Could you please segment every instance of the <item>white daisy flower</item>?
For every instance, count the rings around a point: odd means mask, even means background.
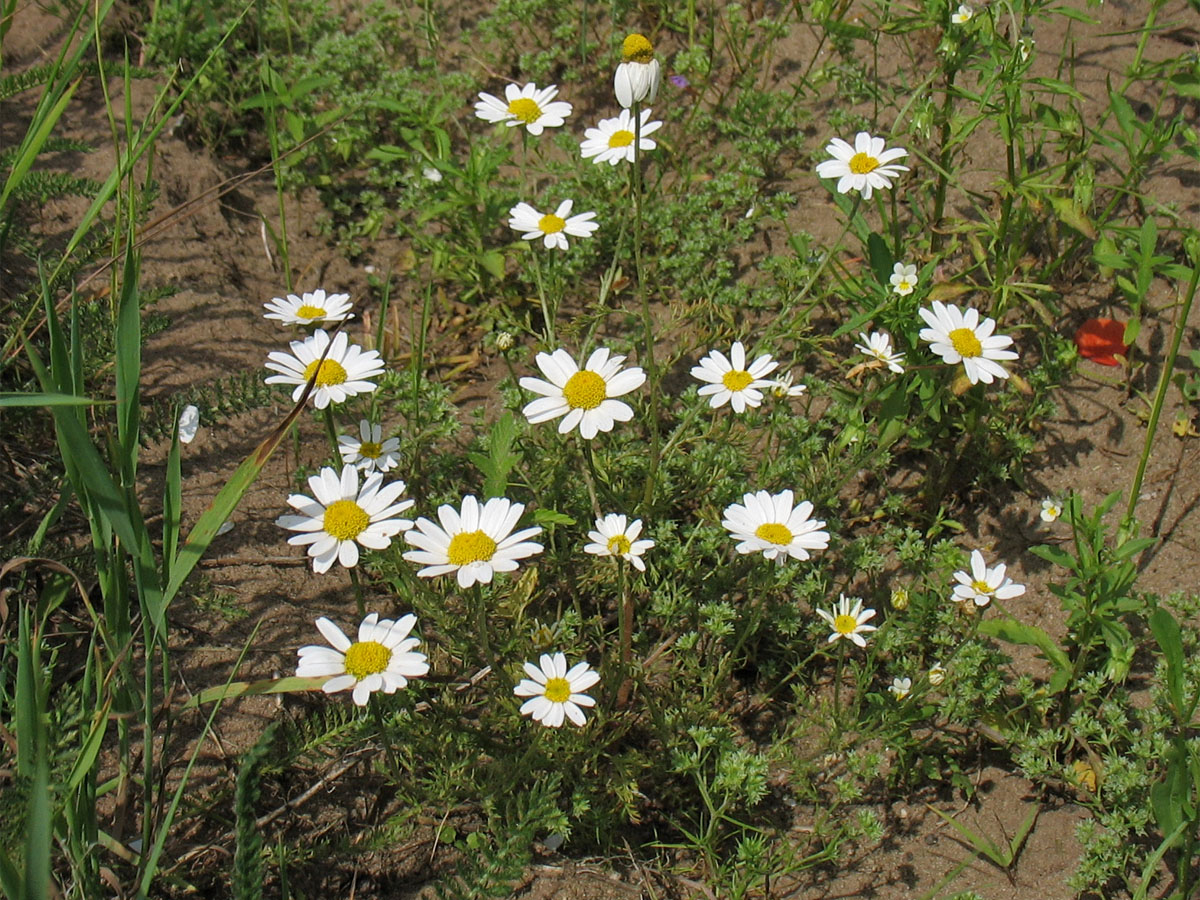
[[[592,542],[584,547],[585,552],[601,556],[614,556],[624,559],[640,571],[645,571],[645,564],[640,557],[648,549],[656,545],[653,540],[637,540],[643,528],[640,518],[628,524],[626,515],[612,513],[596,519],[596,530],[589,531],[588,536]]]
[[[812,519],[813,504],[807,500],[793,507],[793,492],[789,489],[773,496],[763,489],[755,493],[745,493],[742,504],[733,504],[726,508],[722,524],[739,543],[736,548],[737,552],[744,554],[760,552],[769,560],[777,560],[781,565],[789,557],[800,560],[810,559],[810,550],[822,550],[828,548],[829,534],[823,530],[826,521]]]
[[[607,348],[599,348],[592,352],[583,368],[579,368],[571,356],[561,347],[552,354],[539,353],[536,358],[538,366],[549,381],[526,376],[519,380],[521,388],[543,395],[526,405],[522,411],[530,423],[536,424],[564,416],[557,430],[564,435],[578,425],[582,438],[590,440],[599,432],[609,432],[617,421],[626,422],[633,418],[633,409],[625,403],[614,399],[640,387],[647,379],[641,367],[621,368],[625,356],[611,356]]]
[[[659,61],[654,58],[653,46],[647,38],[637,33],[631,33],[624,39],[622,49],[622,62],[618,65],[614,79],[614,90],[620,105],[626,109],[639,102],[654,102],[661,83],[661,69]]]
[[[384,473],[399,464],[399,439],[393,436],[383,441],[381,425],[362,418],[359,428],[359,438],[355,438],[352,434],[338,436],[338,449],[344,463],[351,463],[366,472],[377,470]]]
[[[707,383],[699,389],[700,396],[710,396],[709,405],[715,409],[729,402],[735,412],[740,414],[748,407],[758,407],[762,401],[761,389],[772,387],[773,383],[763,378],[776,369],[779,364],[768,354],[761,355],[747,368],[744,345],[739,341],[733,343],[729,359],[719,350],[714,350],[691,369],[691,376]]]
[[[903,366],[904,358],[903,354],[893,352],[891,345],[891,337],[885,332],[875,332],[870,334],[859,332],[864,343],[855,345],[856,349],[887,367],[891,371],[897,374],[902,374],[904,370]]]
[[[520,236],[526,240],[544,239],[544,247],[549,248],[568,249],[567,235],[579,237],[588,237],[600,226],[592,220],[597,215],[594,211],[570,216],[573,200],[564,200],[553,213],[543,214],[527,203],[519,203],[510,210],[509,226],[518,232],[525,232]]]
[[[475,103],[476,116],[491,123],[503,123],[508,127],[524,126],[529,134],[540,135],[545,128],[562,126],[572,111],[572,105],[564,101],[553,101],[558,91],[557,85],[550,85],[538,91],[535,83],[529,83],[521,87],[511,83],[505,87],[505,101],[485,92],[479,93],[479,102]]]
[[[841,639],[848,639],[860,647],[866,647],[866,641],[863,634],[877,630],[877,626],[866,624],[876,614],[874,609],[863,609],[863,602],[861,598],[848,598],[843,594],[839,594],[839,602],[828,611],[818,609],[817,613],[829,624],[833,631],[828,640],[829,644]]]
[[[277,383],[295,385],[291,400],[298,401],[310,377],[316,372],[316,381],[311,396],[314,407],[323,409],[331,403],[340,403],[357,394],[373,392],[377,387],[370,379],[383,373],[384,367],[380,354],[374,350],[364,350],[356,344],[350,344],[345,333],[340,331],[331,341],[325,330],[318,328],[313,335],[302,341],[290,342],[291,355],[278,351],[270,353],[266,368],[279,373],[264,379],[267,384]],[[328,346],[329,352],[320,360]]]
[[[301,296],[289,293],[285,299],[276,297],[263,306],[268,310],[264,318],[277,320],[286,325],[306,325],[321,321],[333,322],[349,319],[353,317],[349,295],[344,293],[327,295],[323,289],[318,289],[312,292],[306,292]]]
[[[906,264],[898,261],[893,268],[893,272],[889,279],[895,293],[901,296],[907,296],[913,292],[917,284],[917,268],[915,264]]]
[[[408,614],[395,621],[388,619],[378,620],[378,613],[370,613],[360,625],[357,641],[351,642],[340,628],[329,619],[322,616],[316,620],[317,627],[332,647],[309,645],[298,649],[299,662],[296,673],[298,677],[328,677],[322,688],[326,694],[353,688],[353,702],[361,707],[367,704],[370,693],[381,690],[388,695],[407,686],[408,679],[427,675],[429,668],[425,655],[414,650],[420,639],[409,636],[416,622],[416,615]]]
[[[974,10],[968,4],[960,4],[955,12],[951,17],[952,23],[960,25],[965,24],[973,18],[974,14]]]
[[[187,405],[181,412],[178,422],[178,431],[180,443],[189,444],[195,437],[198,432],[199,422],[199,409],[194,405]]]
[[[344,465],[340,475],[333,467],[325,467],[307,480],[315,499],[299,493],[289,496],[286,502],[302,515],[282,515],[275,521],[278,526],[301,533],[288,538],[288,544],[299,546],[307,545],[315,573],[325,573],[336,559],[345,568],[353,568],[359,562],[359,546],[377,550],[386,549],[395,534],[412,527],[413,521],[396,516],[414,505],[414,500],[397,501],[407,485],[401,480],[383,484],[381,473],[369,473],[359,490],[358,471],[354,465]]]
[[[531,698],[520,707],[520,713],[531,717],[545,726],[559,728],[567,717],[576,725],[582,727],[586,721],[582,707],[595,707],[595,699],[582,692],[594,686],[601,678],[584,660],[568,670],[565,655],[561,652],[540,655],[540,666],[526,661],[522,666],[529,677],[522,680],[514,689],[515,696]]]
[[[1054,522],[1061,516],[1063,511],[1061,503],[1053,498],[1046,498],[1041,503],[1040,517],[1043,522],[1050,523]]]
[[[635,162],[635,120],[629,110],[625,109],[616,117],[600,120],[597,127],[585,129],[585,139],[581,144],[581,154],[584,159],[593,158],[596,164],[607,162],[614,166],[622,161]],[[651,109],[641,109],[637,148],[639,152],[654,150],[658,144],[646,135],[658,130],[662,125],[662,121],[650,121]]]
[[[962,363],[968,379],[972,385],[981,382],[991,384],[995,378],[1008,379],[1009,373],[996,361],[1018,359],[1018,352],[1005,349],[1014,343],[1011,337],[993,334],[996,325],[995,320],[989,317],[980,322],[979,311],[968,307],[965,312],[954,306],[932,301],[932,310],[921,308],[919,313],[928,326],[920,331],[919,337],[931,344],[931,350],[949,364]]]
[[[939,663],[935,663],[930,669],[928,673],[928,680],[930,685],[934,687],[940,686],[945,680],[948,671]]]
[[[458,584],[465,589],[477,583],[489,584],[496,572],[511,572],[518,568],[518,560],[542,551],[543,545],[526,540],[542,531],[541,527],[531,527],[512,533],[524,510],[524,505],[501,498],[489,498],[483,506],[472,494],[463,498],[461,512],[448,505],[440,506],[437,513],[441,526],[424,517],[418,518],[415,529],[405,534],[406,543],[416,548],[402,554],[405,559],[425,566],[416,573],[422,577],[434,577],[456,571]]]
[[[973,601],[977,607],[986,607],[993,599],[1006,600],[1025,594],[1026,586],[1014,582],[1006,576],[1006,567],[1003,563],[991,568],[987,567],[980,550],[973,550],[970,558],[971,572],[959,571],[954,573],[954,577],[958,582],[950,599],[955,602]]]
[[[873,190],[892,187],[891,179],[898,177],[901,172],[908,171],[908,167],[890,162],[907,155],[907,151],[902,148],[885,149],[885,140],[860,131],[856,137],[854,147],[840,138],[834,138],[827,146],[825,151],[835,158],[819,163],[815,173],[822,178],[838,178],[837,191],[844,194],[852,190],[860,191],[864,199],[870,200]]]
[[[806,385],[802,384],[793,384],[794,376],[790,373],[786,373],[779,378],[769,382],[772,394],[779,400],[795,398],[803,395],[807,389]]]
[[[892,684],[887,688],[894,696],[897,701],[901,701],[907,697],[911,691],[912,686],[912,682],[911,678],[905,677],[895,677]]]

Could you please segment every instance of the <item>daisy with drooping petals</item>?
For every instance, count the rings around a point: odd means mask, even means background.
[[[892,684],[887,689],[893,694],[896,701],[900,701],[906,698],[911,691],[912,686],[912,682],[911,678],[905,677],[895,677]]]
[[[993,334],[996,325],[995,320],[989,317],[980,321],[979,311],[968,307],[965,312],[954,306],[932,301],[932,310],[920,308],[919,313],[928,326],[920,331],[919,337],[931,344],[931,350],[951,365],[961,362],[972,386],[980,381],[990,385],[995,378],[1008,379],[1009,373],[997,361],[1018,359],[1018,352],[1005,349],[1014,343],[1011,337]]]
[[[792,399],[803,395],[807,391],[807,387],[804,383],[794,384],[794,376],[789,372],[770,382],[770,388],[774,397],[779,400]]]
[[[890,336],[885,332],[875,332],[870,334],[859,332],[864,343],[855,345],[856,349],[886,367],[891,371],[897,374],[902,374],[904,370],[903,365],[904,359],[903,354],[892,352]]]
[[[906,296],[914,292],[917,282],[917,268],[915,264],[906,264],[898,261],[893,268],[893,272],[889,279],[895,293],[901,296]]]
[[[837,191],[844,194],[854,189],[861,192],[863,199],[870,200],[873,190],[892,187],[892,179],[899,177],[901,172],[908,171],[908,167],[890,162],[907,155],[907,151],[902,148],[885,149],[885,140],[865,132],[858,132],[853,146],[839,138],[834,138],[827,146],[825,151],[835,158],[820,163],[816,168],[817,175],[822,178],[838,178]]]
[[[280,383],[296,386],[292,396],[293,401],[299,400],[309,379],[316,373],[315,384],[311,396],[314,407],[323,409],[331,403],[340,403],[349,397],[374,391],[377,387],[370,379],[383,373],[384,366],[378,351],[364,350],[356,344],[350,344],[345,333],[340,331],[332,340],[324,330],[318,328],[313,335],[302,341],[290,342],[291,355],[278,351],[270,353],[266,368],[279,373],[264,379],[267,384]]]
[[[726,508],[722,524],[739,543],[736,548],[737,552],[744,554],[760,552],[769,560],[777,560],[781,565],[789,557],[800,560],[810,559],[810,550],[819,550],[828,548],[829,534],[822,530],[826,521],[812,519],[813,504],[807,500],[793,507],[793,492],[789,489],[773,496],[764,490],[744,495],[742,504],[733,504]]]
[[[315,499],[299,493],[289,496],[287,502],[302,515],[282,515],[275,521],[278,526],[301,533],[288,538],[288,544],[300,546],[307,545],[315,573],[326,573],[335,560],[348,569],[359,562],[359,546],[379,550],[387,548],[392,537],[414,525],[411,520],[396,517],[414,504],[413,500],[398,501],[406,486],[402,480],[383,484],[381,473],[369,474],[359,490],[358,471],[354,465],[344,465],[340,475],[333,467],[325,467],[307,480]]]
[[[974,14],[974,10],[967,4],[960,4],[955,12],[951,17],[952,23],[960,25],[965,24],[973,18]]]
[[[584,159],[593,158],[596,164],[607,162],[614,166],[623,161],[634,163],[635,156],[635,121],[629,110],[625,109],[616,117],[600,120],[597,127],[585,129],[585,139],[581,144],[581,154]],[[640,111],[640,125],[637,129],[637,153],[656,149],[656,141],[647,137],[662,126],[662,121],[650,121],[651,110],[647,108]]]
[[[568,669],[565,655],[559,652],[552,654],[541,654],[539,666],[525,661],[523,668],[529,677],[522,680],[514,689],[515,696],[531,698],[520,707],[520,712],[547,727],[559,728],[567,717],[576,725],[581,727],[587,722],[582,707],[595,707],[595,700],[584,692],[601,680],[599,675],[585,660]]]
[[[762,401],[761,389],[772,387],[772,382],[763,379],[778,367],[778,363],[768,354],[762,354],[747,368],[745,349],[742,342],[733,342],[729,359],[719,350],[714,350],[691,369],[691,376],[707,383],[699,389],[700,396],[710,396],[709,404],[713,409],[729,403],[735,412],[740,414],[748,407],[758,407]]]
[[[622,62],[618,65],[614,78],[614,90],[619,104],[626,109],[639,102],[654,102],[661,83],[661,69],[659,61],[654,58],[653,45],[646,37],[638,33],[631,33],[624,39],[622,47]]]
[[[361,707],[367,704],[370,693],[381,690],[388,695],[407,686],[408,679],[427,675],[429,668],[425,655],[414,650],[420,639],[409,636],[416,622],[416,615],[408,614],[395,621],[387,619],[379,620],[377,613],[370,613],[360,625],[357,641],[351,642],[340,628],[326,617],[317,618],[316,625],[331,646],[309,645],[298,649],[299,662],[296,673],[298,677],[328,677],[322,688],[326,694],[353,688],[353,702]]]
[[[627,525],[627,516],[613,513],[596,519],[596,530],[590,531],[588,535],[592,542],[584,547],[585,552],[601,556],[612,556],[621,558],[630,563],[640,571],[645,571],[645,564],[640,557],[648,549],[655,545],[654,540],[637,540],[643,528],[640,518]]]
[[[529,134],[540,135],[545,127],[561,127],[572,111],[572,105],[564,101],[553,101],[559,89],[554,84],[538,90],[535,83],[529,83],[521,87],[511,83],[505,87],[505,101],[487,93],[481,92],[475,107],[477,117],[493,123],[503,123],[508,127],[524,126]]]
[[[838,602],[829,612],[818,608],[817,613],[834,629],[826,642],[833,643],[840,639],[850,640],[861,648],[867,646],[863,634],[877,630],[877,626],[867,624],[875,615],[875,609],[863,609],[863,602],[861,598],[848,598],[840,593]]]
[[[461,513],[448,504],[440,506],[437,513],[441,526],[424,517],[417,519],[415,528],[404,535],[407,543],[416,548],[402,554],[405,559],[425,566],[416,573],[421,577],[433,577],[456,571],[457,583],[465,590],[476,583],[489,584],[496,572],[509,572],[518,569],[518,560],[542,551],[542,544],[526,541],[543,530],[536,526],[512,532],[524,510],[524,505],[501,498],[490,498],[482,506],[473,495],[463,497]]]
[[[375,470],[385,472],[399,464],[399,439],[393,436],[383,441],[381,425],[363,418],[360,422],[359,432],[360,438],[355,438],[352,434],[338,436],[338,449],[344,463],[352,463],[360,469],[368,472]]]
[[[198,432],[200,419],[198,408],[194,405],[186,405],[180,415],[178,421],[178,431],[179,441],[184,444],[190,443],[195,437]]]
[[[1003,563],[991,568],[986,566],[984,558],[979,550],[973,550],[970,558],[971,572],[959,571],[953,574],[957,584],[950,599],[955,602],[972,601],[979,607],[985,607],[994,599],[1005,600],[1023,595],[1026,590],[1026,586],[1014,582],[1006,576],[1006,567]]]
[[[527,203],[519,203],[510,210],[509,226],[518,232],[525,232],[520,236],[526,240],[544,239],[544,247],[549,248],[568,249],[567,235],[578,237],[588,237],[600,226],[592,220],[597,215],[594,211],[571,216],[573,200],[564,200],[553,213],[543,214]]]
[[[535,361],[549,381],[527,376],[520,379],[520,387],[543,396],[526,405],[522,411],[530,423],[536,424],[563,416],[558,431],[564,434],[578,426],[582,437],[589,440],[594,438],[598,432],[609,432],[617,421],[626,422],[633,418],[633,409],[625,403],[614,399],[640,387],[647,379],[641,367],[621,368],[625,356],[611,356],[607,348],[599,348],[592,352],[583,368],[579,368],[571,356],[561,347],[552,354],[538,353]]]
[[[289,293],[286,298],[274,298],[263,306],[269,311],[263,316],[268,319],[277,320],[286,325],[306,325],[321,321],[339,321],[353,318],[348,294],[343,293],[327,295],[323,289],[318,289],[312,292],[306,292],[301,296]]]

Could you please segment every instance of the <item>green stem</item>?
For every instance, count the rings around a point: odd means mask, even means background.
[[[337,428],[333,416],[332,405],[327,405],[322,411],[327,436],[335,462],[340,461],[341,457],[339,447]]]
[[[381,739],[384,743],[393,777],[399,782],[402,777],[402,772],[395,749],[391,728],[386,722],[381,711],[378,698],[372,697],[369,702],[370,709],[379,729]]]
[[[1145,472],[1151,452],[1158,423],[1162,410],[1183,334],[1186,327],[1200,276],[1200,253],[1193,253],[1191,274],[1183,303],[1178,312],[1169,350],[1161,371],[1152,407],[1143,448],[1131,489],[1126,513],[1119,532],[1126,538],[1137,535],[1135,512]],[[1193,235],[1193,241],[1200,244],[1200,235]]]
[[[632,111],[634,122],[634,154],[632,178],[634,201],[634,257],[638,292],[641,302],[645,346],[643,363],[647,369],[650,397],[649,427],[650,435],[650,454],[642,501],[643,510],[648,513],[652,504],[661,450],[659,427],[659,376],[655,355],[653,319],[642,256],[643,218],[642,202],[644,189],[641,168],[640,136],[641,132],[641,103],[633,103]]]
[[[845,640],[838,640],[838,657],[834,688],[834,722],[839,735],[841,731],[841,710],[840,695],[843,676],[845,655]]]
[[[481,654],[481,660],[484,665],[490,668],[493,674],[499,675],[499,670],[494,656],[489,634],[486,606],[479,583],[475,583],[471,590],[471,603]]]
[[[941,247],[942,236],[938,229],[943,217],[951,156],[949,141],[951,134],[951,121],[953,113],[953,89],[956,70],[951,69],[946,72],[945,81],[945,91],[940,116],[941,122],[939,142],[940,149],[938,178],[935,190],[934,213],[930,223],[931,235],[931,248],[934,253]]]
[[[633,602],[625,569],[624,560],[618,557],[616,561],[618,570],[618,581],[621,606],[621,624],[620,647],[618,707],[623,707],[628,700],[632,687],[631,664],[632,654]]]
[[[552,351],[556,348],[554,324],[556,315],[556,309],[551,307],[545,287],[541,270],[541,262],[537,251],[530,243],[529,251],[533,259],[533,270],[544,321],[544,339],[547,349]]]

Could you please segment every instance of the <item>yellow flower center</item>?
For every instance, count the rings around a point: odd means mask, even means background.
[[[774,544],[781,545],[787,545],[791,543],[793,539],[793,534],[786,526],[776,523],[766,523],[758,527],[755,532],[756,537]]]
[[[297,309],[295,314],[299,318],[311,319],[324,318],[327,314],[325,308],[304,304]]]
[[[963,327],[951,331],[948,336],[954,348],[962,357],[967,358],[982,356],[982,345],[972,329]]]
[[[350,500],[338,500],[328,506],[325,511],[323,519],[323,530],[340,541],[353,540],[368,527],[370,520],[369,514],[355,502]]]
[[[542,111],[539,105],[533,99],[522,97],[510,102],[507,109],[508,113],[525,124],[531,124],[537,121],[542,115]]]
[[[653,46],[647,38],[639,33],[631,33],[624,39],[622,47],[622,57],[624,62],[634,62],[648,64],[653,58]]]
[[[750,373],[744,370],[732,370],[722,375],[722,383],[729,391],[738,392],[744,390],[749,386],[753,379]]]
[[[497,549],[497,543],[489,536],[481,530],[459,533],[453,537],[447,551],[448,561],[451,565],[462,566],[477,562],[490,560]]]
[[[613,555],[623,555],[629,553],[631,549],[631,541],[623,534],[619,534],[609,539],[607,546],[609,553]]]
[[[377,460],[382,454],[382,444],[370,441],[363,441],[360,445],[359,450],[359,454],[363,457]]]
[[[385,671],[392,658],[392,651],[380,643],[373,641],[354,642],[345,652],[344,665],[346,673],[351,675],[360,681],[369,676]]]
[[[345,383],[347,379],[346,369],[336,360],[326,359],[319,363],[318,371],[318,361],[314,361],[305,368],[303,375],[306,382],[313,377],[313,373],[317,372],[315,383],[317,387],[326,387]]]
[[[860,152],[852,156],[848,164],[850,171],[855,174],[867,174],[871,172],[880,165],[879,161],[875,158],[865,153]]]
[[[976,593],[990,595],[993,589],[987,582],[980,580],[973,580],[971,586]]]
[[[544,694],[545,698],[554,703],[563,703],[569,700],[572,692],[568,680],[564,678],[554,677],[548,679],[545,687]]]
[[[854,633],[859,625],[856,617],[846,614],[841,614],[835,617],[834,624],[834,628],[836,632],[842,635],[849,635]]]
[[[564,219],[554,214],[546,214],[539,219],[538,228],[543,234],[551,234],[563,231],[566,223]]]
[[[608,144],[609,148],[620,148],[629,146],[633,143],[635,136],[632,131],[624,130],[618,130],[610,136]]]
[[[898,290],[906,292],[912,290],[913,286],[912,282],[902,278],[897,285]]]
[[[584,409],[589,410],[597,407],[606,399],[607,387],[603,377],[589,370],[580,370],[570,377],[563,389],[564,398],[571,409]]]

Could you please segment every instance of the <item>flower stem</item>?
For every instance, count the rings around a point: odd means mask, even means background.
[[[840,735],[842,725],[841,720],[841,711],[840,694],[844,668],[845,652],[845,640],[838,640],[838,657],[836,674],[834,688],[834,723]]]
[[[372,697],[369,703],[370,709],[378,727],[381,739],[384,743],[393,777],[399,782],[403,776],[394,745],[392,730],[385,720],[381,711],[378,698]]]
[[[327,437],[329,441],[332,453],[335,460],[340,460],[340,456],[337,429],[333,416],[332,405],[327,405],[322,411]]]
[[[531,244],[528,249],[533,258],[533,269],[544,320],[544,338],[547,348],[551,350],[555,348],[555,331],[554,324],[556,313],[556,309],[551,308],[545,288],[541,268],[541,262],[537,252]]]
[[[478,582],[471,587],[471,603],[481,654],[481,662],[495,673],[498,671],[492,649],[488,629],[487,612],[481,588]]]
[[[644,188],[641,167],[640,137],[641,133],[641,103],[633,103],[632,111],[634,122],[632,189],[634,204],[634,256],[637,284],[637,291],[641,301],[645,346],[643,363],[647,370],[650,393],[650,411],[649,415],[650,447],[649,463],[643,492],[642,505],[647,514],[652,504],[660,456],[659,411],[659,378],[655,356],[653,320],[642,257],[643,215],[642,205]]]
[[[632,658],[633,602],[623,559],[617,558],[619,592],[621,605],[620,672],[620,686],[617,698],[617,708],[624,708],[628,702],[632,689],[631,656]]]

